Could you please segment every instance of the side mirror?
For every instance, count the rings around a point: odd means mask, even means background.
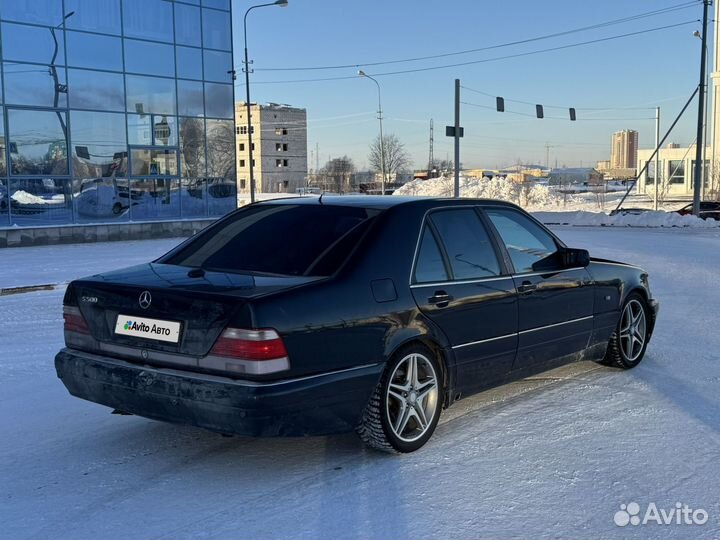
[[[570,268],[587,267],[590,263],[590,256],[588,251],[584,249],[567,248],[560,251],[562,264],[564,268]]]

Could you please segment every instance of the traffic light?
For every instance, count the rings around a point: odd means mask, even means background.
[[[496,106],[497,112],[504,112],[505,110],[504,98],[502,97],[496,97]]]
[[[536,107],[536,114],[537,118],[541,119],[544,118],[544,113],[543,106],[539,104],[537,104]]]
[[[569,108],[569,113],[571,122],[572,121],[576,121],[576,112],[575,108]]]

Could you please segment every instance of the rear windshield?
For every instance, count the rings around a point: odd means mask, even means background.
[[[324,276],[333,274],[343,263],[360,240],[372,220],[380,211],[373,209],[336,206],[275,204],[254,206],[237,212],[195,239],[179,250],[164,257],[158,262],[225,272],[252,272],[279,275],[301,275]]]

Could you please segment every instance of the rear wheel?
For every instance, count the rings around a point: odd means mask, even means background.
[[[643,358],[648,344],[648,313],[647,306],[642,296],[637,293],[631,293],[625,303],[616,329],[611,338],[605,357],[601,363],[607,365],[624,369],[630,369],[638,365]]]
[[[433,434],[439,420],[442,403],[441,394],[442,385],[438,360],[428,349],[420,345],[413,345],[403,349],[393,356],[363,413],[362,421],[356,430],[364,443],[373,448],[389,452],[412,452],[423,446]]]

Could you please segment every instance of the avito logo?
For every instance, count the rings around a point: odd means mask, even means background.
[[[151,334],[168,336],[172,333],[170,329],[153,323],[152,327],[148,325],[143,322],[135,322],[128,320],[124,325],[124,329],[127,331],[134,331],[142,333],[151,333]]]

